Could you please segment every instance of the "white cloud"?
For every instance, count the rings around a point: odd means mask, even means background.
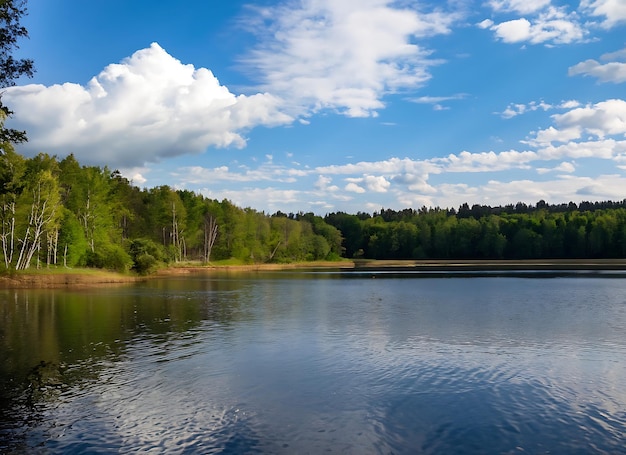
[[[626,150],[626,141],[616,141],[612,139],[598,141],[570,142],[556,146],[552,145],[548,145],[538,150],[538,157],[543,160],[556,160],[566,158],[571,158],[575,159],[582,158],[592,158],[608,160],[613,159],[622,153]]]
[[[512,43],[525,41],[529,41],[531,36],[531,24],[526,18],[519,18],[521,19],[512,20],[493,25],[491,29],[495,32],[496,36],[505,42]]]
[[[390,186],[390,182],[386,178],[382,176],[376,176],[366,175],[363,180],[366,187],[369,191],[377,192],[382,193],[387,192]]]
[[[534,138],[527,142],[534,145],[549,144],[555,142],[565,143],[577,139],[581,138],[581,130],[578,126],[573,126],[569,128],[557,129],[551,126],[544,130],[541,130],[536,133]]]
[[[626,101],[619,99],[613,99],[578,108],[579,103],[573,102],[564,103],[560,106],[570,106],[574,108],[562,114],[556,114],[552,117],[558,128],[552,126],[534,133],[534,137],[524,143],[539,146],[556,142],[567,143],[581,138],[585,133],[602,139],[607,136],[622,135],[626,136]],[[602,140],[596,143],[602,144]]]
[[[626,3],[622,0],[581,0],[580,4],[580,8],[587,11],[594,16],[601,16],[605,18],[602,25],[606,28],[611,28],[621,23],[626,22]]]
[[[199,166],[182,167],[172,172],[173,176],[186,182],[192,184],[205,184],[208,182],[218,183],[225,182],[256,182],[267,181],[289,183],[293,183],[297,181],[297,177],[301,177],[309,173],[300,169],[289,168],[269,163],[265,163],[256,169],[250,169],[246,167],[241,167],[237,170],[230,169],[228,166],[222,166],[215,168],[206,168]]]
[[[540,109],[546,111],[551,109],[555,107],[547,103],[546,104],[543,100],[539,102],[534,101],[527,104],[517,104],[513,103],[508,106],[501,114],[502,118],[509,119],[525,113],[536,111]]]
[[[279,111],[279,100],[270,94],[262,93],[250,96],[234,95],[207,69],[184,64],[170,55],[155,42],[150,47],[136,52],[120,63],[109,65],[85,86],[69,83],[47,87],[42,85],[29,85],[7,89],[4,96],[15,112],[15,119],[10,122],[12,127],[27,129],[31,141],[20,148],[23,153],[35,153],[44,150],[52,154],[64,155],[73,152],[81,162],[124,167],[134,166],[188,153],[201,153],[210,147],[243,147],[246,141],[241,132],[259,125],[275,125],[289,123],[293,119]]]
[[[590,134],[594,135],[600,138],[610,135],[626,135],[626,101],[621,99],[612,99],[584,107],[580,107],[563,114],[554,115],[553,118],[558,125],[566,127],[578,127]]]
[[[345,190],[349,192],[352,192],[361,194],[366,192],[366,190],[358,185],[358,184],[354,182],[350,182],[345,186]]]
[[[413,89],[421,86],[431,77],[427,69],[437,62],[429,58],[430,52],[416,44],[417,39],[450,32],[450,26],[457,19],[457,14],[447,14],[441,11],[424,12],[410,9],[407,2],[400,6],[390,0],[305,0],[301,2],[290,2],[287,6],[256,9],[260,21],[251,25],[259,33],[266,32],[261,37],[263,44],[252,51],[245,61],[255,71],[259,71],[264,79],[263,88],[290,101],[295,112],[302,113],[303,109],[314,112],[324,109],[333,109],[353,117],[373,116],[384,106],[383,96],[401,89]]]
[[[522,43],[527,42],[533,44],[566,44],[583,41],[588,33],[586,26],[581,23],[578,15],[574,12],[567,12],[564,6],[560,8],[551,6],[549,1],[524,2],[520,1],[492,1],[492,6],[496,12],[501,10],[517,12],[523,14],[532,13],[530,18],[523,17],[496,23],[490,20],[485,20],[478,24],[479,28],[492,30],[496,37],[506,43]]]
[[[314,188],[321,191],[325,191],[334,192],[339,191],[339,187],[335,185],[331,185],[332,181],[332,178],[321,175],[320,175],[314,185]]]
[[[487,29],[491,28],[494,24],[494,22],[490,19],[486,19],[477,24],[478,27],[482,29]]]
[[[551,0],[490,0],[488,3],[491,8],[497,12],[503,11],[508,12],[516,12],[522,14],[534,13],[541,10],[550,4]]]
[[[452,101],[459,100],[466,98],[468,95],[464,93],[460,93],[449,96],[425,96],[414,98],[409,98],[408,100],[415,103],[420,104],[432,104],[434,110],[439,111],[443,110],[447,110],[450,108],[441,104],[448,101]]]
[[[488,152],[472,153],[465,151],[458,154],[450,154],[448,157],[436,160],[442,164],[445,172],[487,172],[500,171],[515,168],[528,168],[528,163],[537,159],[537,154],[532,151],[518,151],[513,150],[497,153],[492,151]]]
[[[618,62],[613,62],[605,64],[601,64],[593,59],[591,59],[573,66],[569,68],[568,75],[572,76],[577,75],[592,76],[597,78],[602,82],[608,82],[619,83],[626,82],[626,63]]]
[[[559,107],[559,108],[566,109],[572,109],[580,106],[580,102],[579,102],[575,100],[568,100],[570,101],[565,101],[560,104]]]
[[[576,169],[575,165],[570,162],[561,162],[558,166],[551,168],[537,168],[537,172],[540,174],[545,174],[550,172],[569,173],[573,173]]]
[[[321,166],[315,169],[316,173],[337,175],[346,174],[362,174],[395,175],[407,173],[412,174],[427,174],[430,172],[438,172],[438,166],[427,161],[413,160],[409,158],[400,159],[395,157],[388,160],[372,162],[361,162],[343,165],[339,165]]]
[[[568,69],[568,75],[572,76],[579,75],[596,77],[602,82],[622,83],[626,81],[626,63],[618,61],[610,61],[604,64],[592,59],[588,59],[573,66]],[[611,59],[622,60],[626,60],[626,49],[613,53],[603,55],[601,59],[606,61]]]

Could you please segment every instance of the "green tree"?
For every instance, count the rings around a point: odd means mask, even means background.
[[[12,55],[13,51],[18,49],[18,40],[28,37],[28,31],[19,22],[26,13],[26,0],[0,0],[0,89],[16,85],[15,81],[21,76],[33,77],[34,69],[33,61],[29,59],[15,59]],[[26,132],[4,127],[4,121],[14,113],[3,103],[0,93],[0,143],[19,143],[27,141]]]
[[[0,237],[2,245],[2,250],[5,266],[8,270],[13,264],[13,258],[16,246],[16,206],[18,197],[22,194],[24,187],[24,175],[26,168],[26,162],[24,158],[15,152],[11,143],[4,143],[0,144],[2,151],[0,155],[0,212],[2,227]]]
[[[89,246],[80,222],[72,211],[64,207],[60,216],[60,224],[58,241],[59,251],[59,263],[62,261],[64,267],[72,267],[80,265],[86,265],[86,256]]]
[[[47,156],[40,155],[27,162],[26,185],[24,190],[18,199],[17,206],[17,212],[22,224],[18,228],[19,255],[16,250],[17,258],[15,264],[17,270],[28,269],[37,252],[37,263],[41,260],[40,253],[42,249],[42,239],[48,239],[45,249],[49,253],[52,249],[56,250],[56,239],[58,239],[59,220],[61,211],[59,185],[53,169],[39,169],[41,164],[48,160]],[[33,168],[29,174],[28,167]],[[46,234],[51,234],[50,238]]]

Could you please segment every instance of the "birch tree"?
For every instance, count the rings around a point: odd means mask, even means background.
[[[210,215],[206,215],[204,223],[204,262],[209,264],[212,250],[214,245],[217,238],[218,230],[218,225],[215,218]]]
[[[36,252],[40,251],[42,236],[59,228],[59,207],[61,199],[57,180],[52,174],[50,170],[43,170],[31,178],[18,201],[20,206],[18,211],[25,215],[26,223],[17,239],[19,254],[15,263],[15,270],[21,270],[29,268],[32,260]]]

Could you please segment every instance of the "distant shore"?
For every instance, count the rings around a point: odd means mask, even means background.
[[[162,269],[153,275],[146,277],[92,269],[56,269],[52,270],[42,269],[15,273],[0,277],[0,289],[19,289],[28,288],[35,289],[96,287],[134,283],[156,278],[197,273],[231,272],[272,271],[322,268],[343,270],[451,272],[468,271],[575,271],[626,271],[626,259],[561,259],[539,260],[377,260],[358,259],[354,260],[305,262],[285,264],[214,265],[196,265],[192,264],[176,265]]]
[[[626,270],[626,258],[624,259],[556,259],[534,260],[408,260],[404,261],[386,260],[354,260],[354,269],[383,269],[406,270],[441,271],[469,271],[526,270],[530,271],[541,270]]]

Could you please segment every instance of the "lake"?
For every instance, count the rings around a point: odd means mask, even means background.
[[[193,274],[116,287],[81,290],[0,290],[0,454],[133,453],[204,454],[221,453],[486,454],[553,454],[626,453],[626,277],[619,273],[509,273],[431,274],[310,270],[293,271]]]

